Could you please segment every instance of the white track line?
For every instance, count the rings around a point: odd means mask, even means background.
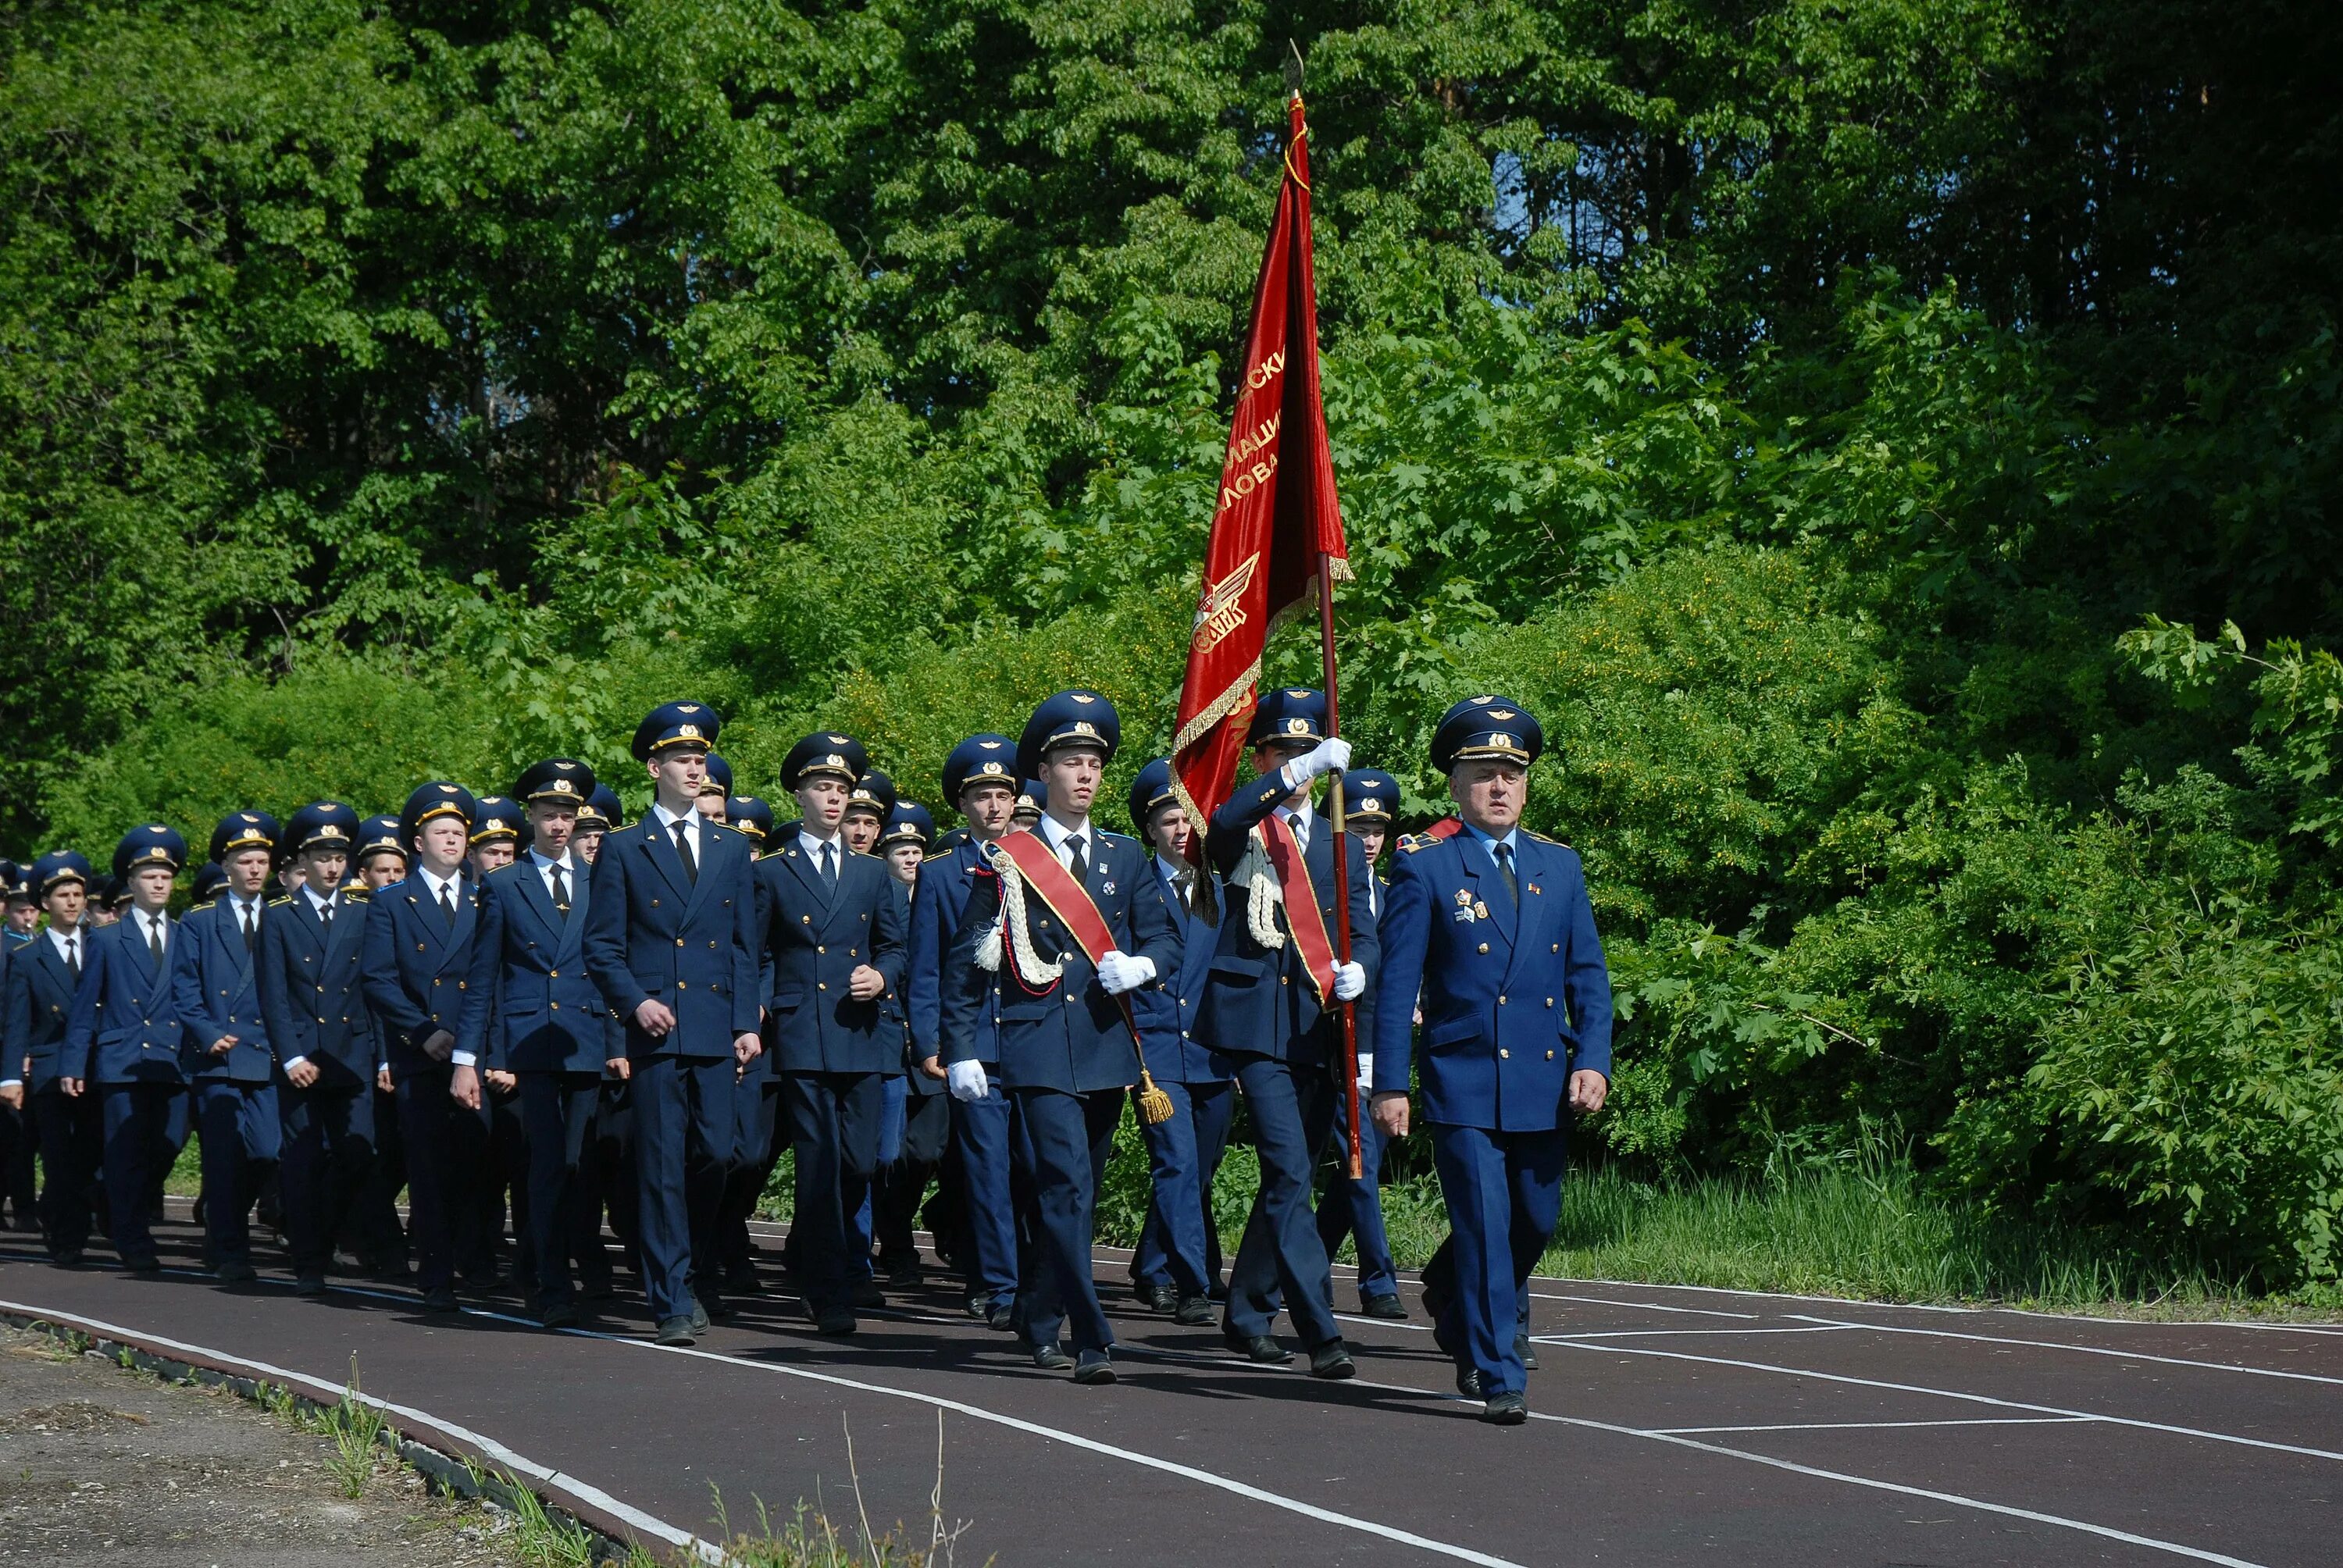
[[[2014,1401],[1955,1390],[1877,1380],[1817,1370],[1614,1343],[1580,1343],[1564,1339],[1559,1345],[1593,1353],[1633,1355],[1736,1368],[1765,1373],[1942,1398],[2006,1409],[2066,1417],[2342,1462],[2343,1452],[2099,1412]]]
[[[2145,1362],[2343,1386],[2343,1377],[2158,1355],[2063,1342],[1815,1317],[1808,1314],[1787,1314],[1800,1321],[1837,1329],[1857,1329],[1879,1332],[2054,1350],[2113,1358],[2134,1362]]]
[[[1775,1424],[1650,1429],[1659,1435],[1686,1435],[1853,1430],[1857,1431],[2090,1423],[2093,1417],[2008,1417],[2005,1418],[1972,1418],[1934,1421],[1778,1423]]]
[[[1627,1338],[1668,1337],[1695,1337],[1809,1334],[1838,1332],[1865,1325],[1832,1323],[1803,1327],[1760,1326],[1745,1328],[1619,1331],[1579,1332],[1558,1332],[1554,1333],[1531,1335],[1533,1342],[1537,1343],[1601,1341]]]
[[[1533,1299],[1596,1304],[1655,1312],[1757,1321],[1761,1314],[1729,1312],[1717,1310],[1672,1306],[1657,1303],[1591,1297],[1583,1295],[1531,1292]]]
[[[1874,1302],[1857,1298],[1599,1278],[1578,1280],[1533,1275],[1533,1282],[1589,1284],[1640,1290],[1667,1291],[1723,1295],[1759,1300],[1792,1301],[1855,1307],[1980,1316],[1999,1314],[2087,1323],[2155,1328],[2239,1329],[2343,1336],[2343,1324],[2298,1325],[2241,1320],[2151,1319],[2049,1312],[2009,1306],[1974,1306],[1956,1304]]]
[[[436,1431],[471,1447],[498,1464],[558,1488],[636,1529],[670,1544],[687,1546],[704,1561],[721,1563],[728,1559],[712,1543],[614,1497],[588,1483],[529,1460],[501,1442],[430,1413],[285,1368],[61,1310],[0,1300],[0,1308],[45,1321],[65,1323],[134,1344],[168,1352],[192,1362],[217,1370],[236,1370],[304,1386],[334,1402],[349,1396],[409,1423]]]

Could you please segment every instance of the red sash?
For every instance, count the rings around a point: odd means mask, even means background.
[[[1100,960],[1118,944],[1085,886],[1077,881],[1051,848],[1033,831],[1020,829],[997,839],[995,845],[1011,859],[1028,885],[1070,932],[1095,969]],[[1140,1035],[1127,997],[1118,996],[1117,1000],[1136,1043]],[[1010,939],[1004,931],[1004,947]]]
[[[1302,852],[1286,819],[1273,811],[1259,825],[1283,895],[1289,930],[1322,1006],[1331,1006],[1336,958]],[[1336,844],[1335,853],[1343,853],[1347,846]],[[1321,830],[1331,831],[1331,823]]]

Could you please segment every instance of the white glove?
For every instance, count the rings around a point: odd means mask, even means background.
[[[1357,1059],[1357,1090],[1363,1100],[1372,1093],[1373,1056],[1372,1052],[1359,1052]]]
[[[1119,995],[1135,989],[1155,978],[1156,970],[1152,959],[1125,955],[1117,950],[1110,950],[1100,958],[1097,969],[1100,984],[1111,995]]]
[[[1333,995],[1338,1001],[1350,1002],[1363,995],[1366,987],[1366,979],[1363,966],[1356,961],[1337,965],[1334,972]]]
[[[1347,739],[1332,738],[1322,741],[1309,751],[1287,762],[1284,767],[1289,779],[1296,788],[1332,770],[1348,770],[1351,760],[1351,747]]]
[[[963,1060],[951,1063],[947,1070],[948,1089],[953,1098],[967,1102],[972,1102],[985,1099],[989,1092],[987,1074],[983,1063],[974,1060]]]

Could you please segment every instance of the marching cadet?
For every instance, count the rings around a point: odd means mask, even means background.
[[[940,1022],[941,1055],[953,1095],[974,1100],[991,1094],[987,1066],[978,1059],[987,1018],[997,1017],[1000,1077],[1023,1121],[1020,1147],[1033,1177],[1039,1279],[1028,1281],[1019,1313],[1037,1366],[1057,1371],[1071,1365],[1078,1382],[1111,1383],[1115,1376],[1108,1348],[1114,1339],[1098,1299],[1091,1267],[1095,1194],[1127,1089],[1144,1073],[1126,996],[1168,970],[1179,956],[1168,910],[1147,884],[1147,854],[1135,840],[1095,828],[1090,816],[1101,779],[1120,739],[1119,716],[1099,692],[1076,689],[1055,694],[1031,715],[1018,746],[1019,770],[1043,782],[1049,801],[1037,833],[1012,833],[985,849],[990,876],[979,879],[946,962]],[[1076,1352],[1070,1358],[1059,1340],[1061,1324],[1071,1334]]]
[[[697,809],[708,754],[719,732],[717,714],[699,703],[669,702],[646,715],[631,745],[655,789],[653,809],[635,825],[607,833],[597,854],[584,936],[587,966],[606,1002],[625,1022],[624,1060],[629,1063],[639,1174],[640,1246],[645,1287],[661,1344],[689,1345],[706,1326],[708,1314],[694,1289],[713,1292],[714,1280],[692,1281],[694,1259],[713,1260],[717,1220],[734,1152],[733,1121],[736,1084],[759,1055],[755,890],[746,838],[702,819]]]
[[[277,1058],[267,1033],[256,977],[260,929],[281,833],[278,822],[266,813],[244,809],[222,819],[210,839],[211,855],[229,879],[221,898],[183,920],[173,962],[174,997],[184,1031],[182,1049],[191,1086],[191,1120],[199,1142],[208,1266],[223,1282],[253,1280],[249,1244],[249,1210],[279,1157],[281,1129],[275,1079]]]
[[[1151,890],[1161,898],[1181,940],[1180,959],[1157,982],[1134,992],[1132,1002],[1145,1037],[1151,1074],[1174,1105],[1174,1115],[1160,1122],[1141,1124],[1150,1152],[1152,1181],[1150,1208],[1132,1261],[1132,1280],[1141,1301],[1186,1325],[1212,1322],[1212,1297],[1219,1282],[1220,1254],[1212,1210],[1212,1187],[1224,1151],[1235,1098],[1228,1063],[1196,1039],[1197,1020],[1216,949],[1217,889],[1197,897],[1194,883],[1200,873],[1186,857],[1192,828],[1172,787],[1170,761],[1159,759],[1140,771],[1128,800],[1132,820],[1152,850]]]
[[[848,848],[858,854],[875,854],[879,835],[897,803],[897,791],[889,775],[870,769],[850,786],[840,826]]]
[[[20,1088],[12,1097],[5,1086],[0,1084],[0,1198],[14,1212],[16,1230],[32,1230],[37,1226],[36,1211],[35,1144],[37,1134],[31,1125]],[[4,973],[11,956],[33,950],[40,911],[37,897],[30,883],[29,868],[0,859],[0,887],[5,890],[5,920],[0,924],[5,940],[0,940],[0,973]],[[0,1074],[9,1070],[0,1064]]]
[[[742,795],[729,797],[725,808],[725,823],[740,832],[750,840],[752,859],[761,859],[769,852],[775,828],[775,817],[770,806],[759,797]]]
[[[0,1006],[0,1051],[5,1051],[5,1070],[0,1071],[0,1097],[13,1091],[28,1115],[45,1177],[37,1211],[49,1261],[66,1269],[81,1263],[93,1226],[104,1125],[97,1095],[66,1095],[63,1087],[63,1052],[76,990],[87,966],[88,933],[83,919],[91,871],[85,859],[66,849],[43,855],[32,866],[28,879],[49,920],[39,940],[8,957],[4,1000]]]
[[[395,1091],[410,1204],[408,1236],[416,1252],[426,1312],[458,1310],[455,1282],[458,1257],[477,1255],[478,1193],[486,1184],[488,1125],[479,1110],[461,1103],[453,1093],[457,1032],[468,988],[478,924],[477,890],[464,874],[476,802],[468,790],[455,783],[431,780],[412,792],[400,816],[400,838],[411,851],[408,876],[369,899],[364,926],[363,987],[366,1000],[382,1037]]]
[[[506,1204],[509,1193],[513,1233],[518,1241],[528,1235],[529,1161],[515,1075],[499,1068],[478,1069],[483,1090],[479,1108],[488,1126],[488,1180],[476,1195],[478,1211],[465,1231],[473,1240],[458,1258],[459,1270],[477,1288],[489,1289],[503,1280],[498,1254],[506,1227]],[[476,889],[488,874],[513,864],[530,828],[523,804],[507,796],[480,796],[470,837],[470,872]],[[525,1290],[531,1287],[532,1257],[523,1241],[514,1272]]]
[[[471,879],[476,885],[490,872],[514,863],[528,825],[521,804],[507,797],[491,795],[478,798],[469,839]]]
[[[1021,785],[1012,809],[1011,823],[1013,829],[1031,831],[1036,829],[1045,810],[1048,797],[1045,786],[1038,780],[1029,780]]]
[[[28,877],[28,869],[12,860],[0,860],[0,886],[5,886],[5,922],[0,922],[0,941],[4,941],[6,952],[31,943],[35,934],[41,910]]]
[[[698,809],[703,819],[719,825],[729,826],[729,805],[734,784],[733,771],[728,760],[711,752],[707,759],[706,771],[698,799]]]
[[[406,1184],[406,1164],[395,1090],[387,1061],[387,1036],[369,1016],[369,1029],[375,1033],[377,1059],[386,1063],[376,1073],[372,1094],[374,1156],[353,1217],[354,1246],[363,1272],[387,1282],[404,1282],[409,1276],[405,1230],[397,1212],[397,1197]],[[367,900],[407,876],[407,851],[397,815],[379,814],[362,820],[352,861],[359,893]],[[362,966],[365,912],[359,911]],[[358,1001],[364,1006],[363,979]]]
[[[608,1010],[582,959],[582,938],[590,907],[589,879],[570,845],[578,811],[596,786],[591,769],[572,759],[539,761],[521,776],[512,792],[527,811],[531,838],[527,857],[484,878],[480,890],[480,920],[458,1031],[458,1058],[516,1075],[528,1159],[526,1248],[536,1285],[535,1312],[548,1330],[574,1326],[579,1321],[569,1262],[588,1241],[580,1171],[608,1055]],[[451,1086],[458,1099],[478,1101],[481,1085],[473,1067],[458,1065]]]
[[[607,1048],[598,1103],[581,1178],[585,1197],[580,1232],[591,1241],[578,1255],[580,1294],[587,1301],[606,1300],[615,1293],[611,1269],[599,1237],[604,1210],[625,1251],[628,1266],[640,1271],[636,1223],[638,1188],[623,1021],[605,1010]],[[621,802],[608,784],[597,783],[581,809],[569,843],[573,853],[590,869],[606,833],[625,823]]]
[[[570,848],[589,867],[593,864],[604,835],[624,822],[623,811],[617,795],[608,785],[598,783],[578,813]]]
[[[898,1040],[903,1076],[890,1079],[889,1108],[879,1147],[880,1173],[871,1198],[872,1223],[878,1246],[879,1265],[891,1285],[907,1289],[921,1282],[921,1269],[914,1238],[920,1206],[950,1144],[950,1104],[940,1067],[931,1074],[912,1053],[904,1003],[905,982],[897,982],[881,1003],[890,1032]],[[934,836],[933,819],[924,806],[900,799],[879,836],[878,846],[906,921],[908,962],[908,923],[920,864]]]
[[[1332,1312],[1330,1266],[1309,1205],[1315,1164],[1331,1131],[1342,1040],[1336,1004],[1360,997],[1376,957],[1375,922],[1368,902],[1370,873],[1355,843],[1341,842],[1310,803],[1316,779],[1348,763],[1348,743],[1323,736],[1325,697],[1312,689],[1274,689],[1261,698],[1248,735],[1258,776],[1216,810],[1206,835],[1207,857],[1223,879],[1226,906],[1202,1008],[1202,1037],[1231,1061],[1252,1121],[1262,1173],[1230,1278],[1222,1333],[1229,1347],[1258,1363],[1282,1363],[1290,1358],[1270,1332],[1280,1297],[1309,1348],[1312,1376],[1342,1380],[1356,1372]],[[1334,950],[1334,854],[1346,854],[1353,961],[1339,964]]]
[[[942,794],[966,819],[959,837],[922,862],[914,891],[904,995],[916,1066],[930,1080],[946,1071],[940,1060],[941,1004],[949,954],[966,915],[975,880],[991,875],[985,850],[1009,830],[1017,789],[1014,743],[999,734],[979,733],[955,746],[942,769]],[[999,1331],[1012,1328],[1019,1278],[1016,1207],[1012,1200],[1011,1104],[998,1076],[999,1049],[997,1011],[987,1002],[970,1021],[968,1055],[986,1074],[983,1095],[953,1095],[950,1103],[954,1203],[946,1208],[958,1215],[950,1246],[966,1282],[968,1311]]]
[[[1317,1210],[1317,1227],[1330,1261],[1346,1238],[1356,1241],[1361,1313],[1383,1321],[1403,1321],[1408,1314],[1399,1297],[1396,1267],[1390,1251],[1380,1203],[1380,1175],[1383,1141],[1372,1118],[1362,1118],[1360,1178],[1348,1177],[1349,1097],[1338,1084],[1332,1137],[1335,1165]],[[1356,839],[1370,872],[1369,904],[1380,920],[1387,900],[1388,882],[1375,871],[1399,802],[1398,785],[1389,773],[1371,769],[1353,769],[1343,773],[1345,829]],[[1363,1106],[1372,1087],[1374,992],[1361,997],[1356,1009],[1356,1038],[1359,1044],[1359,1090]]]
[[[118,843],[112,861],[116,879],[128,889],[132,902],[127,915],[93,937],[73,1004],[59,1066],[62,1091],[68,1097],[98,1096],[103,1131],[102,1163],[112,1241],[124,1266],[134,1273],[155,1274],[161,1271],[149,1225],[151,1191],[176,1155],[170,1128],[174,1101],[181,1101],[186,1080],[181,1059],[182,1029],[173,995],[173,956],[180,932],[166,909],[187,848],[177,831],[157,822],[135,829]]]
[[[857,1286],[869,1255],[853,1256],[854,1221],[876,1173],[885,1078],[903,1070],[901,1037],[886,1030],[880,999],[902,980],[908,913],[880,860],[846,848],[841,825],[850,794],[868,765],[862,746],[850,737],[820,732],[802,738],[784,759],[781,774],[801,813],[795,838],[756,866],[759,954],[771,973],[769,1005],[780,1081],[780,1126],[796,1160],[794,1273],[809,1316],[824,1335],[854,1332]]]
[[[1515,702],[1484,696],[1453,705],[1435,730],[1431,765],[1447,776],[1461,828],[1446,836],[1405,839],[1390,891],[1376,1016],[1373,1114],[1387,1137],[1409,1132],[1411,1069],[1419,1070],[1434,1158],[1451,1221],[1454,1289],[1433,1307],[1442,1342],[1457,1358],[1459,1391],[1484,1399],[1483,1421],[1513,1425],[1527,1420],[1521,1311],[1528,1278],[1556,1227],[1570,1119],[1599,1111],[1606,1096],[1613,1009],[1607,972],[1577,854],[1519,826],[1530,769],[1543,750],[1542,727]],[[1410,1020],[1421,999],[1422,1060]]]
[[[297,1295],[322,1295],[337,1237],[350,1237],[374,1156],[375,1087],[385,1060],[367,1011],[361,986],[366,899],[341,890],[343,875],[362,828],[355,810],[337,801],[317,801],[296,812],[287,826],[285,844],[305,871],[300,892],[271,901],[261,923],[257,969],[258,998],[276,1063],[282,1148],[278,1175]]]
[[[85,906],[84,922],[92,932],[116,922],[121,913],[116,898],[125,892],[118,879],[109,874],[94,877],[89,886],[89,896]]]

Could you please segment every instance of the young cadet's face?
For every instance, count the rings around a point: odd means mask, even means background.
[[[575,805],[557,800],[533,801],[528,808],[528,819],[535,849],[548,859],[558,859],[574,841],[578,813]]]
[[[159,912],[168,904],[176,874],[167,866],[145,866],[134,870],[129,880],[134,908],[147,913]],[[266,862],[266,851],[257,851]]]
[[[673,809],[679,809],[682,802],[697,803],[706,783],[706,753],[701,751],[670,749],[655,755],[646,765],[658,797]]]
[[[415,840],[421,867],[444,879],[453,876],[463,861],[468,849],[468,833],[463,820],[452,816],[434,818],[417,831]]]
[[[1371,866],[1378,859],[1387,841],[1388,829],[1381,826],[1373,827],[1358,826],[1347,829],[1358,841],[1365,859]]]
[[[287,862],[278,872],[278,879],[287,894],[299,891],[307,879],[307,870],[297,858]]]
[[[339,887],[347,865],[347,851],[341,849],[320,849],[303,851],[299,858],[299,866],[309,883],[326,894]]]
[[[259,894],[266,889],[272,868],[272,855],[266,849],[247,849],[230,855],[223,863],[230,889],[236,893],[247,898]]]
[[[842,779],[828,775],[817,775],[803,780],[793,792],[804,823],[816,838],[827,838],[839,829],[850,793],[850,787]]]
[[[841,830],[849,848],[859,853],[870,853],[875,844],[882,827],[881,819],[875,814],[864,809],[854,809],[842,814]]]
[[[512,864],[518,854],[517,839],[502,839],[473,846],[472,858],[477,874],[484,876],[488,873]]]
[[[915,885],[919,869],[924,857],[924,848],[917,842],[903,842],[890,847],[886,856],[890,872],[896,879],[907,886]]]
[[[1526,769],[1521,764],[1494,758],[1461,762],[1450,774],[1450,794],[1459,806],[1459,815],[1467,824],[1497,837],[1517,826],[1525,801]]]
[[[53,929],[67,931],[79,924],[86,910],[86,888],[79,881],[68,881],[52,890],[43,902]]]
[[[1306,753],[1311,748],[1307,745],[1286,741],[1273,741],[1254,748],[1252,759],[1257,776],[1266,777],[1282,768],[1285,762]],[[1289,803],[1296,802],[1307,797],[1314,786],[1314,779],[1287,798]]]
[[[1040,768],[1041,779],[1049,794],[1051,806],[1066,816],[1087,817],[1103,775],[1104,757],[1101,750],[1089,746],[1061,747],[1044,757]]]
[[[698,810],[704,819],[716,824],[727,824],[729,798],[723,792],[711,790],[701,794],[698,799]]]
[[[988,781],[966,786],[961,794],[960,807],[963,816],[979,835],[987,838],[995,838],[1005,832],[1011,821],[1018,798],[1017,792],[1005,782]]]
[[[86,908],[84,924],[90,929],[100,929],[114,924],[118,918],[117,911],[110,908],[102,908],[93,905]]]
[[[1148,833],[1157,853],[1168,859],[1180,859],[1185,856],[1192,831],[1191,825],[1184,808],[1175,802],[1157,809],[1148,820]]]
[[[10,929],[19,932],[29,933],[36,927],[40,908],[29,899],[9,900],[6,909],[6,920]]]
[[[606,829],[598,829],[574,832],[570,841],[573,848],[585,863],[590,865],[595,863]]]
[[[406,860],[404,856],[387,851],[378,851],[368,854],[359,864],[358,878],[371,890],[378,890],[403,879],[406,874]]]

